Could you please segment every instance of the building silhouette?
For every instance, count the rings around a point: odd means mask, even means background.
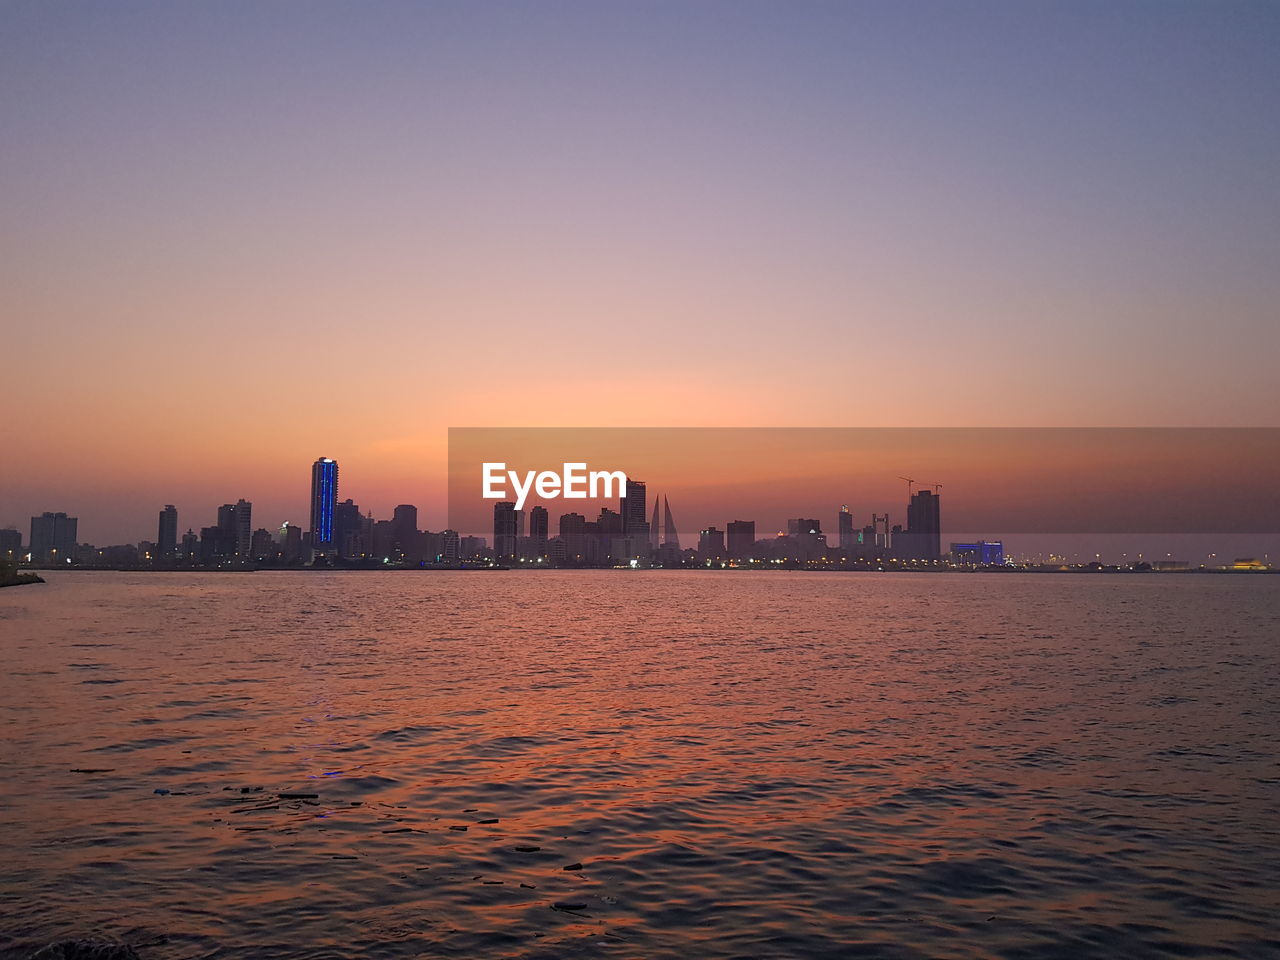
[[[680,541],[678,532],[673,519],[668,500],[664,494],[663,499],[663,529],[662,546],[671,548],[678,552],[680,548]],[[655,513],[657,504],[655,498]]]
[[[445,529],[441,534],[441,560],[449,563],[458,562],[461,558],[461,543],[459,533],[452,529]]]
[[[280,552],[275,540],[270,531],[264,528],[260,528],[252,532],[250,551],[251,558],[256,561],[274,561]]]
[[[333,541],[335,553],[340,557],[346,559],[360,558],[368,555],[370,547],[366,534],[367,520],[360,512],[360,507],[349,498],[336,504],[334,515],[334,526]]]
[[[941,559],[941,535],[939,497],[934,490],[921,490],[912,495],[908,505],[906,530],[895,531],[892,546],[898,558],[929,561]]]
[[[631,540],[630,544],[617,548],[619,552],[614,553],[611,549],[611,554],[620,559],[624,556],[633,556],[642,552],[647,553],[650,533],[650,525],[646,515],[646,483],[628,478],[619,505],[619,513],[622,519],[621,539]]]
[[[418,530],[418,513],[416,505],[408,504],[399,504],[394,509],[390,524],[390,542],[388,555],[415,563],[421,560],[422,552]]]
[[[29,546],[33,563],[64,563],[73,558],[76,551],[76,543],[78,518],[70,517],[64,512],[45,512],[40,516],[31,518]]]
[[[726,555],[725,532],[714,527],[710,527],[700,531],[698,552],[701,559],[706,560],[720,559]]]
[[[19,560],[21,556],[22,538],[19,530],[12,528],[2,528],[0,532],[0,560],[15,562]]]
[[[507,560],[515,558],[517,552],[519,535],[517,513],[514,501],[500,501],[494,505],[494,554],[496,559]]]
[[[324,555],[335,551],[335,526],[338,491],[338,464],[334,459],[322,457],[316,460],[312,467],[310,529],[311,550]]]
[[[252,516],[252,503],[241,498],[234,504],[223,504],[218,509],[216,527],[202,529],[202,558],[224,558],[233,557],[248,558],[251,552]]]
[[[586,521],[584,515],[577,513],[569,513],[560,516],[558,526],[559,536],[562,542],[566,561],[572,563],[581,563],[585,557]]]
[[[300,526],[286,521],[282,524],[277,533],[277,540],[279,544],[282,561],[288,564],[294,564],[301,563],[303,558],[303,542],[304,532]]]
[[[740,559],[750,558],[756,540],[755,527],[755,521],[735,520],[727,523],[727,553],[731,558]]]
[[[171,560],[175,558],[177,550],[178,513],[175,507],[171,504],[165,506],[159,513],[156,547],[158,556],[163,560]]]
[[[548,523],[549,519],[548,512],[545,507],[539,505],[532,508],[529,514],[529,532],[530,548],[534,558],[542,557],[546,555],[548,540]]]
[[[251,518],[252,514],[252,503],[242,498],[233,506],[235,554],[239,557],[248,558],[251,554],[252,532]]]
[[[838,517],[838,544],[841,551],[856,551],[860,545],[860,532],[855,529],[852,513],[847,505],[842,505]]]

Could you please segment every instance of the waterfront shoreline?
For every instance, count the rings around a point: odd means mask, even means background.
[[[696,566],[614,566],[616,567],[529,565],[414,566],[393,565],[371,566],[320,566],[168,567],[94,566],[32,566],[22,568],[27,571],[91,573],[95,572],[211,574],[282,573],[372,573],[527,572],[532,573],[561,572],[615,572],[638,573],[667,572],[696,573],[883,573],[939,575],[944,574],[1076,574],[1185,576],[1192,575],[1256,576],[1280,574],[1280,568],[1255,569],[1190,568],[1173,570],[1135,569],[1110,566],[1018,565],[961,567],[933,567],[912,565],[803,567],[795,566],[732,566],[718,567]],[[32,580],[20,582],[46,582],[37,576]],[[0,587],[21,584],[0,582]]]

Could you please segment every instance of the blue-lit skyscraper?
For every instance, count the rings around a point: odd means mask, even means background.
[[[338,498],[338,464],[334,459],[322,457],[315,461],[312,468],[311,507],[310,531],[312,548],[318,552],[328,553],[335,549],[335,517]]]

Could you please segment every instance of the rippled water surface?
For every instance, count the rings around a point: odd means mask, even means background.
[[[796,574],[598,572],[525,573],[54,574],[47,585],[0,591],[0,649],[7,667],[0,691],[1,956],[15,957],[56,938],[101,934],[138,944],[143,958],[470,957],[1280,957],[1279,577]]]

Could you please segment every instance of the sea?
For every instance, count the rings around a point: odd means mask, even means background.
[[[188,958],[897,958],[1280,958],[1280,576],[596,570],[186,573],[49,572],[46,584],[0,590],[0,958],[24,958],[43,944],[100,937],[131,945],[144,960]]]

